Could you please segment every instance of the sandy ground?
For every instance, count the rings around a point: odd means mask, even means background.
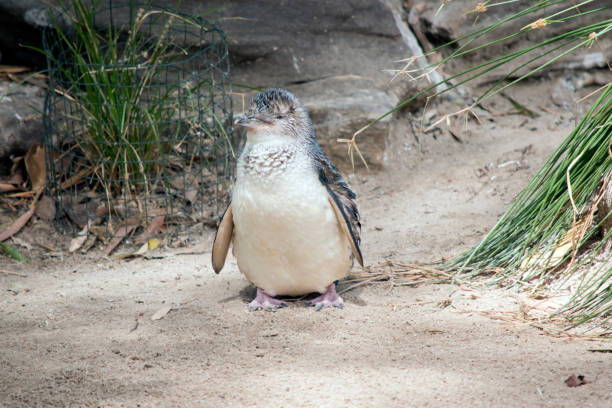
[[[344,292],[345,308],[317,312],[298,299],[279,312],[248,312],[247,303],[254,294],[231,257],[220,275],[213,275],[209,260],[213,231],[203,231],[184,255],[175,249],[160,250],[158,259],[119,261],[103,258],[99,250],[82,255],[30,253],[35,261],[22,265],[0,256],[0,356],[0,407],[224,407],[501,407],[612,407],[612,354],[588,351],[612,347],[609,342],[546,335],[535,327],[491,320],[491,313],[516,312],[521,304],[521,295],[503,290],[441,285],[398,287],[385,282]],[[434,260],[453,256],[477,242],[496,221],[515,196],[572,127],[571,114],[542,103],[537,91],[530,91],[520,100],[541,114],[539,118],[481,113],[482,126],[471,125],[460,144],[444,132],[419,136],[420,143],[401,125],[390,142],[389,170],[377,173],[360,172],[348,178],[358,193],[364,223],[363,250],[366,263],[373,265],[387,258],[410,261]],[[48,230],[37,224],[22,232],[21,239],[35,241]],[[584,375],[588,384],[571,389],[563,382],[571,374]],[[511,108],[498,99],[490,112],[506,112]],[[172,309],[158,321],[150,318],[165,306]],[[59,237],[62,248],[67,248],[69,237]],[[540,105],[553,109],[551,113],[538,109]]]

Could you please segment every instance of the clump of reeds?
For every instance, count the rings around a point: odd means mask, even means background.
[[[79,125],[74,131],[73,141],[89,162],[108,195],[149,193],[151,179],[156,178],[163,170],[161,157],[179,144],[176,134],[180,129],[175,120],[179,107],[176,102],[178,93],[184,94],[195,93],[202,83],[185,85],[169,77],[166,83],[161,83],[170,63],[188,54],[173,43],[169,30],[175,19],[181,17],[163,10],[134,10],[132,6],[129,26],[121,29],[109,24],[107,29],[100,31],[95,25],[102,1],[96,0],[90,5],[78,0],[71,0],[69,4],[59,1],[61,9],[70,22],[66,30],[57,18],[53,18],[57,54],[47,53],[62,79],[55,90],[68,100]],[[159,27],[158,32],[144,32],[152,26]]]
[[[590,322],[608,335],[612,333],[612,268],[609,263],[594,262],[594,255],[599,253],[605,240],[610,239],[610,232],[598,237],[600,226],[611,214],[599,214],[595,217],[599,202],[610,187],[612,164],[612,82],[588,96],[592,107],[534,177],[499,221],[477,246],[442,266],[444,270],[462,278],[483,275],[492,276],[493,282],[510,282],[535,288],[547,285],[562,278],[578,280],[574,287],[574,294],[568,304],[556,313],[564,312],[574,325]],[[552,35],[540,42],[519,50],[494,57],[428,87],[379,118],[375,122],[401,108],[423,94],[437,96],[513,62],[514,67],[501,76],[466,108],[444,115],[437,123],[443,123],[451,116],[468,114],[476,105],[524,79],[544,69],[568,54],[589,47],[598,46],[601,38],[612,35],[612,20],[603,17],[612,6],[593,0],[577,2],[543,0],[535,2],[497,22],[435,49],[432,53],[453,44],[458,47],[439,62],[422,69],[411,67],[419,56],[408,58],[401,70],[393,70],[396,74],[416,80],[429,78],[430,73],[452,59],[473,54],[528,33],[588,15],[590,24]],[[495,30],[501,25],[538,14],[517,32],[500,37]],[[496,3],[489,1],[481,2],[472,13],[479,15],[491,8],[517,2],[510,0]],[[591,251],[587,256],[577,256],[589,243]],[[355,137],[367,127],[358,131],[349,143],[355,143]],[[591,245],[595,238],[602,240],[597,244]],[[547,11],[554,6],[554,11],[546,16]],[[479,38],[483,43],[474,45]],[[601,266],[589,266],[593,262]]]

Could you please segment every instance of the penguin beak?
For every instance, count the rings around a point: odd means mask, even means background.
[[[241,114],[235,117],[234,125],[249,128],[254,128],[255,126],[255,122],[253,117],[250,117],[245,114]]]

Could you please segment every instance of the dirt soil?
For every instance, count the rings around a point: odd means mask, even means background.
[[[316,312],[301,298],[278,312],[248,312],[247,304],[254,293],[231,257],[220,275],[215,275],[210,267],[211,229],[191,238],[187,248],[157,250],[153,259],[115,260],[102,257],[100,247],[86,254],[70,255],[67,251],[70,236],[58,236],[42,221],[29,225],[17,238],[33,247],[24,251],[33,261],[21,265],[0,255],[0,406],[7,407],[418,407],[612,407],[612,354],[588,351],[612,348],[609,341],[549,335],[520,321],[493,319],[518,313],[526,299],[521,293],[463,285],[392,286],[387,282],[363,286],[344,293],[345,308]],[[557,108],[550,100],[548,84],[536,82],[511,92],[516,99],[541,115],[537,118],[507,114],[513,109],[504,98],[496,99],[479,112],[481,126],[471,121],[458,142],[445,131],[436,131],[414,138],[407,120],[388,142],[388,170],[376,173],[359,172],[348,179],[357,192],[363,219],[363,250],[366,263],[372,266],[386,259],[413,261],[448,259],[475,244],[490,229],[525,184],[573,126],[573,112]],[[587,384],[569,388],[564,381],[571,375],[583,375]],[[449,103],[434,108],[441,114],[457,107]],[[38,244],[57,245],[61,250],[45,251]],[[156,313],[164,317],[152,321]]]

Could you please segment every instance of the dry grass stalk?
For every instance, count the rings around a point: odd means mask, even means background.
[[[450,281],[451,275],[447,273],[429,266],[420,264],[406,263],[395,261],[387,260],[375,265],[364,267],[360,271],[353,273],[343,283],[350,284],[340,292],[344,293],[357,287],[371,283],[390,282],[394,285],[417,285],[425,283],[437,283]]]

